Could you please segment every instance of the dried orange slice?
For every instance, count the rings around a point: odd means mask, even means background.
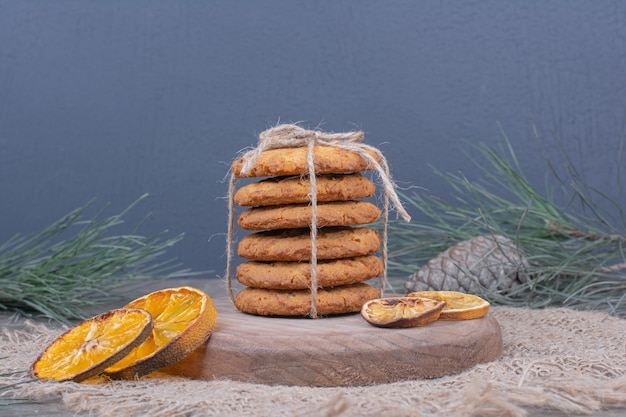
[[[374,299],[365,303],[362,308],[361,314],[366,321],[371,324],[378,327],[401,328],[422,326],[438,319],[441,312],[445,306],[445,302],[430,299],[413,297],[390,297],[386,298]]]
[[[490,306],[489,302],[475,295],[452,291],[421,291],[408,294],[407,297],[414,297],[427,298],[446,302],[446,306],[443,310],[439,318],[441,320],[467,320],[481,318],[486,315]]]
[[[198,348],[208,340],[216,323],[217,313],[211,298],[201,290],[189,287],[180,287],[160,290],[137,299],[129,303],[125,307],[140,308],[146,310],[152,314],[154,325],[151,334],[147,340],[114,365],[106,369],[105,373],[113,378],[133,379],[150,373],[160,368],[177,362]]]
[[[152,317],[147,311],[139,309],[115,309],[84,321],[70,329],[50,344],[31,366],[30,373],[32,377],[61,381],[71,380],[79,382],[99,374],[125,356],[133,349],[147,339],[152,329]]]

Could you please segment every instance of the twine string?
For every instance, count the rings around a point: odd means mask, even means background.
[[[227,246],[226,250],[227,260],[226,279],[227,293],[230,299],[234,304],[235,298],[233,292],[231,276],[232,276],[232,261],[234,254],[233,255],[234,233],[234,197],[237,181],[237,177],[232,173],[229,181],[228,200],[228,212],[227,235]]]
[[[318,288],[317,269],[317,202],[316,179],[314,164],[314,147],[316,144],[316,139],[314,138],[309,141],[307,148],[307,161],[310,186],[310,197],[312,212],[310,229],[311,245],[311,258],[310,262],[311,274],[311,282],[310,286],[311,294],[311,305],[309,315],[313,318],[318,318],[317,307],[317,292]]]
[[[281,124],[262,132],[259,136],[258,146],[244,154],[240,175],[244,176],[251,170],[260,154],[269,149],[307,147],[307,167],[311,189],[310,196],[312,211],[310,231],[311,243],[311,302],[310,317],[317,318],[317,292],[318,288],[317,271],[317,204],[316,177],[314,163],[314,146],[321,145],[334,147],[357,153],[368,161],[377,173],[382,183],[384,194],[382,247],[381,252],[383,264],[383,274],[380,278],[381,296],[384,291],[387,282],[388,238],[388,223],[390,202],[397,212],[406,222],[410,222],[410,216],[404,208],[395,190],[396,186],[392,179],[387,161],[380,151],[374,147],[361,143],[364,137],[364,133],[360,131],[341,133],[332,133],[315,130],[307,130],[295,124]],[[230,299],[234,302],[234,297],[231,284],[234,231],[234,205],[233,201],[237,178],[233,173],[229,186],[229,211],[227,245],[227,288]],[[379,160],[369,153],[375,153]]]

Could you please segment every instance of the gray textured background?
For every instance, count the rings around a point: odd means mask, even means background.
[[[547,174],[532,127],[542,136],[547,153],[559,164],[563,159],[554,138],[560,140],[585,178],[626,206],[626,197],[615,188],[626,112],[626,1],[316,1],[56,1],[0,0],[0,242],[17,233],[31,233],[97,196],[96,207],[111,201],[111,215],[147,191],[152,196],[129,215],[127,232],[149,210],[154,214],[143,230],[146,235],[165,229],[187,236],[170,254],[195,270],[213,269],[221,275],[225,267],[224,238],[226,227],[225,179],[229,163],[241,149],[255,144],[257,133],[278,122],[304,121],[304,126],[336,131],[363,129],[368,143],[379,147],[389,159],[394,177],[402,186],[417,185],[445,197],[450,190],[432,171],[429,164],[445,172],[462,170],[471,179],[480,179],[478,171],[461,152],[462,141],[500,143],[503,129],[512,141],[524,170],[535,186],[542,188]]]

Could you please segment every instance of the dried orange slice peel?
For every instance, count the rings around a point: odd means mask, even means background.
[[[84,321],[70,329],[50,344],[32,365],[30,372],[31,376],[50,380],[79,382],[102,373],[106,368],[114,364],[147,339],[152,329],[152,317],[147,311],[133,308],[124,308],[109,311]]]
[[[217,313],[211,298],[201,290],[189,287],[179,287],[157,291],[137,299],[127,304],[126,308],[140,308],[148,311],[153,316],[154,326],[150,335],[147,340],[114,365],[105,370],[105,374],[116,379],[132,379],[146,375],[162,367],[170,365],[179,361],[205,343],[209,338],[216,323]]]
[[[475,295],[452,291],[421,291],[408,294],[406,297],[413,297],[426,298],[445,302],[446,304],[440,315],[439,320],[467,320],[481,318],[486,315],[490,307],[490,303],[483,299]]]
[[[422,326],[437,320],[445,306],[445,302],[425,298],[409,297],[389,297],[370,300],[363,305],[361,312],[362,317],[370,324],[377,327],[396,328],[401,328]]]

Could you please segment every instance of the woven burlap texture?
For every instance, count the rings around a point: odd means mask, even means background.
[[[491,312],[503,328],[504,356],[497,361],[479,365],[460,374],[431,380],[413,380],[373,386],[330,388],[271,386],[230,381],[193,381],[157,373],[137,381],[114,381],[98,384],[35,382],[18,385],[9,390],[2,390],[3,395],[43,401],[60,401],[73,413],[100,417],[241,416],[310,416],[347,417],[384,415],[388,417],[418,416],[525,416],[530,407],[558,409],[570,414],[587,413],[610,406],[626,407],[626,320],[600,312],[581,312],[563,308],[536,310],[492,306]],[[27,369],[37,356],[63,329],[25,323],[26,330],[3,330],[0,341],[0,359],[5,373]],[[12,376],[3,376],[0,383],[6,385],[28,379],[23,373]]]

